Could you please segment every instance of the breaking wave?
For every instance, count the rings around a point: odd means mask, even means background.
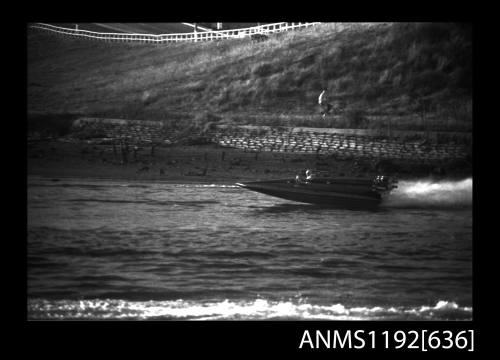
[[[390,207],[433,207],[456,208],[472,207],[472,196],[473,182],[471,178],[459,181],[432,181],[428,180],[412,181],[400,181],[397,189],[390,193],[388,197],[383,201],[383,206]]]
[[[253,301],[231,301],[207,302],[182,300],[168,301],[134,301],[102,299],[88,300],[65,300],[53,301],[37,299],[28,301],[28,317],[33,320],[44,319],[87,319],[104,320],[108,319],[147,320],[159,319],[166,320],[295,320],[472,320],[472,307],[462,307],[454,302],[444,301],[438,301],[435,306],[395,307],[347,307],[341,304],[325,305],[315,305],[294,301],[271,301],[263,299],[257,299]]]

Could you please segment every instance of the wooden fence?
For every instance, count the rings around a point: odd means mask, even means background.
[[[155,43],[159,44],[175,42],[188,42],[207,41],[240,38],[248,37],[254,34],[269,34],[311,27],[321,23],[317,22],[301,23],[280,22],[280,23],[267,24],[253,27],[229,30],[194,32],[187,33],[157,34],[104,33],[77,29],[67,28],[41,23],[35,23],[30,25],[31,28],[49,31],[61,34],[79,37],[109,41],[150,43]]]

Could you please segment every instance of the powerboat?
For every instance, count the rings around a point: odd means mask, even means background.
[[[303,180],[299,175],[294,179],[283,179],[263,181],[255,181],[235,184],[241,187],[250,190],[280,198],[305,203],[325,205],[344,208],[370,208],[377,207],[385,196],[392,190],[397,187],[397,180],[383,175],[379,175],[372,178],[322,177],[317,178],[310,176]]]

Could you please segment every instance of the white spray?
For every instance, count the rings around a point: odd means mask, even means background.
[[[393,190],[382,203],[383,206],[390,207],[416,207],[420,208],[433,207],[453,207],[460,208],[472,206],[472,178],[457,181],[445,180],[436,181],[428,180],[399,181],[398,188]]]

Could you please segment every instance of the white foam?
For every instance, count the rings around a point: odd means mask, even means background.
[[[472,307],[460,307],[457,303],[440,300],[435,306],[401,307],[393,307],[385,308],[380,306],[370,307],[355,307],[349,308],[341,304],[325,305],[316,305],[291,301],[272,301],[264,299],[258,299],[251,301],[232,301],[226,300],[217,302],[200,302],[180,300],[170,301],[142,301],[106,300],[93,300],[73,301],[67,300],[50,302],[43,300],[30,300],[28,306],[30,317],[39,318],[126,319],[146,319],[155,318],[205,320],[236,319],[254,320],[279,318],[341,320],[373,320],[389,318],[401,318],[408,315],[423,319],[432,319],[441,314],[455,313],[462,318],[469,318],[472,313]]]
[[[389,207],[431,207],[435,206],[456,207],[472,206],[472,190],[473,182],[471,177],[460,181],[432,181],[428,180],[408,181],[400,181],[397,189],[393,190],[384,201],[383,205]]]

